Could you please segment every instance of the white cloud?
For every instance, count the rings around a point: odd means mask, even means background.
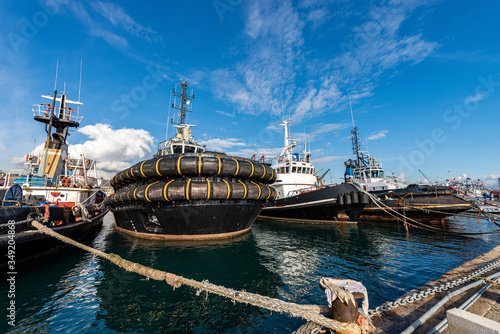
[[[60,0],[48,0],[47,5],[59,13],[63,13],[67,11],[67,14],[79,20],[87,29],[90,35],[102,38],[111,46],[121,50],[128,49],[130,45],[129,41],[120,34],[123,32],[151,43],[156,42],[163,42],[161,37],[153,30],[138,23],[120,6],[110,2],[97,1],[83,2]],[[106,21],[99,20],[96,14],[100,14]]]
[[[121,28],[132,35],[146,40],[151,43],[155,41],[160,41],[161,39],[156,32],[151,29],[152,28],[145,27],[138,23],[129,16],[125,11],[125,10],[116,4],[108,2],[98,1],[90,2],[90,6],[94,9],[94,11],[100,14],[116,27]]]
[[[347,159],[349,157],[347,156],[326,156],[321,158],[313,159],[313,163],[322,164],[320,163],[325,163],[329,162],[333,160],[343,159]]]
[[[376,140],[385,138],[387,133],[388,133],[388,130],[383,130],[381,131],[375,132],[370,135],[367,139],[370,140]]]
[[[321,135],[322,134],[326,133],[330,133],[345,129],[351,126],[347,123],[332,123],[330,124],[319,124],[315,126],[314,127],[314,131],[312,132],[312,136],[316,137]]]
[[[77,130],[90,138],[82,144],[69,144],[68,151],[70,157],[78,158],[82,153],[87,158],[96,160],[98,175],[108,178],[113,176],[117,172],[127,168],[134,164],[140,160],[150,158],[154,139],[146,130],[125,128],[113,130],[110,125],[99,123],[95,125],[88,125]],[[15,157],[11,159],[11,164],[21,165],[25,162],[25,157]],[[36,153],[41,153],[45,144],[39,144],[34,151]]]
[[[218,138],[213,138],[211,139],[203,140],[198,143],[201,145],[206,145],[207,150],[214,151],[224,151],[229,148],[235,147],[239,147],[248,146],[248,144],[241,142],[239,139],[235,138],[224,138],[226,139]]]
[[[472,96],[467,96],[464,101],[467,104],[478,102],[482,100],[486,97],[488,96],[489,92],[487,91],[480,91],[482,92],[478,92],[476,95]]]
[[[213,71],[211,76],[215,96],[234,105],[238,111],[251,114],[266,112],[274,116],[280,115],[283,110],[291,112],[293,122],[298,123],[307,118],[343,110],[347,107],[347,92],[351,92],[351,99],[353,103],[372,95],[382,74],[404,63],[417,64],[423,60],[439,47],[438,43],[425,40],[421,33],[403,34],[400,28],[410,18],[417,7],[425,6],[428,1],[393,1],[377,6],[372,6],[368,13],[362,13],[364,20],[359,26],[355,27],[339,45],[339,51],[322,54],[323,50],[312,49],[313,43],[307,43],[309,38],[319,38],[316,34],[304,32],[304,27],[310,21],[312,31],[336,15],[343,16],[359,15],[359,11],[350,11],[335,5],[314,1],[302,1],[297,4],[287,0],[271,1],[257,0],[249,3],[245,27],[247,46],[238,51],[237,56],[246,58],[235,65]],[[336,45],[339,41],[323,36],[325,43]],[[301,87],[298,82],[305,82]],[[300,76],[302,80],[296,80]]]
[[[215,112],[220,114],[223,115],[234,118],[235,116],[235,112],[231,113],[218,110],[215,110]]]
[[[152,151],[152,147],[154,139],[147,131],[140,129],[123,128],[114,130],[110,125],[97,123],[96,125],[89,125],[79,129],[78,132],[87,135],[91,139],[82,144],[69,145],[69,155],[84,153],[88,157],[96,160],[98,169],[105,172],[114,173],[129,167],[134,163],[143,158],[148,158]]]
[[[287,101],[293,97],[295,92],[295,80],[297,63],[302,57],[302,48],[304,41],[302,37],[302,29],[304,25],[297,12],[289,1],[269,2],[249,2],[248,14],[245,24],[245,30],[248,41],[248,47],[240,51],[247,57],[232,67],[220,69],[213,72],[211,77],[213,81],[214,93],[217,98],[233,103],[238,111],[251,114],[267,112],[273,115],[281,114],[283,101],[287,107]]]
[[[500,174],[491,174],[489,175],[485,175],[484,178],[486,180],[496,180],[500,178]]]
[[[397,181],[401,183],[406,183],[406,185],[409,181],[409,179],[404,175],[406,174],[399,174],[396,178]],[[385,176],[388,177],[388,175]]]

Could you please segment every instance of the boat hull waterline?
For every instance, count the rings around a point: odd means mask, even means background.
[[[276,176],[269,166],[243,158],[231,157],[217,153],[203,153],[201,154],[176,154],[161,156],[141,162],[119,173],[112,179],[111,183],[115,189],[115,194],[106,199],[106,203],[112,210],[118,230],[140,237],[150,239],[193,240],[230,238],[248,231],[264,205],[265,201],[276,197],[276,191],[266,184],[274,182]]]
[[[262,209],[260,217],[263,218],[289,222],[317,224],[340,223],[357,223],[364,207],[369,201],[368,196],[360,194],[356,188],[350,184],[339,184],[341,185],[328,186],[293,196],[271,201]]]
[[[28,221],[26,224],[16,225],[14,234],[15,238],[15,262],[21,262],[37,258],[56,251],[66,246],[63,242],[28,227]],[[67,211],[62,207],[55,208],[51,207],[49,222],[59,221],[63,223],[51,227],[51,229],[58,233],[75,240],[80,240],[90,235],[99,228],[103,221],[104,216],[110,211],[106,208],[90,210],[88,220],[81,220],[71,215],[68,216]],[[2,233],[0,236],[0,250],[2,254],[0,261],[0,267],[6,266],[9,260],[8,255],[9,244],[11,246],[8,230],[12,228],[8,225],[2,228]],[[12,218],[16,217],[17,221],[26,220],[31,213],[36,213],[38,207],[20,207],[18,208],[9,208],[10,214],[8,218]],[[8,221],[15,222],[14,218]]]
[[[409,218],[422,222],[433,222],[442,221],[448,217],[465,212],[472,207],[469,203],[454,195],[450,190],[442,189],[429,189],[425,187],[413,188],[400,189],[389,191],[377,191],[372,193],[380,200],[382,208],[371,202],[364,210],[359,220],[366,221],[398,221],[404,218],[395,214],[389,214],[387,207]]]

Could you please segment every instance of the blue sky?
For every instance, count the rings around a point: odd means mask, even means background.
[[[71,1],[67,0],[7,1],[0,2],[0,78],[3,125],[0,130],[0,170],[20,170],[22,157],[45,140],[43,126],[33,121],[30,104],[44,103],[39,95],[53,92],[56,61],[59,65],[57,88],[61,91],[65,83],[69,99],[78,98],[80,60],[83,64],[81,100],[84,117],[81,127],[70,136],[71,152],[81,152],[96,159],[105,176],[151,156],[165,136],[171,89],[185,80],[196,95],[188,122],[198,126],[192,129],[195,139],[210,148],[250,157],[254,154],[276,157],[283,143],[283,132],[279,125],[284,115],[292,120],[292,136],[310,142],[315,168],[331,168],[330,180],[337,181],[343,176],[343,162],[352,156],[350,137],[352,125],[348,99],[350,93],[355,122],[360,131],[363,147],[382,162],[387,173],[402,176],[412,182],[422,179],[419,168],[431,178],[465,175],[495,183],[500,174],[499,133],[500,82],[499,3],[494,1],[259,1],[228,0],[176,2],[158,1],[145,2]]]

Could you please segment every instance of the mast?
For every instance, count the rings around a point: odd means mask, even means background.
[[[50,111],[50,116],[48,124],[48,130],[46,127],[47,137],[45,145],[45,151],[43,155],[43,160],[41,164],[40,163],[40,168],[38,173],[41,175],[45,175],[45,168],[47,155],[50,142],[51,138],[51,133],[53,124],[54,114],[55,104],[57,96],[57,90],[54,90],[54,95],[52,103],[52,106],[50,107],[51,113]],[[57,70],[56,72],[56,82],[57,80]]]
[[[289,124],[292,122],[289,120],[284,120],[282,124],[279,125],[284,127],[284,146],[280,156],[285,156],[286,154],[286,158],[291,159],[291,152],[293,148],[294,146],[295,148],[295,140],[292,140],[292,144],[290,146],[290,143]]]
[[[182,89],[180,93],[175,90],[175,87],[173,90],[173,96],[175,97],[179,97],[181,101],[181,104],[176,106],[172,102],[172,108],[177,109],[178,109],[180,113],[179,114],[180,116],[179,125],[184,125],[187,110],[188,112],[192,111],[186,108],[189,106],[191,102],[191,99],[194,99],[194,94],[191,96],[187,95],[187,82],[181,82],[181,85]]]
[[[359,128],[355,127],[351,131],[352,140],[352,144],[353,154],[356,155],[356,159],[358,164],[360,164],[361,159],[360,158],[360,149],[361,145],[359,142],[358,133],[358,129]]]
[[[191,142],[191,130],[190,128],[192,125],[185,124],[186,116],[186,112],[191,112],[188,107],[191,103],[191,99],[195,97],[193,93],[191,96],[187,94],[187,82],[181,82],[182,89],[180,93],[173,89],[173,97],[180,97],[180,106],[172,103],[172,108],[179,110],[179,123],[173,126],[177,128],[177,133],[176,137],[186,142]]]
[[[353,130],[351,131],[352,143],[353,154],[356,155],[356,160],[358,165],[361,165],[360,153],[360,149],[361,145],[359,142],[358,133],[358,129],[355,125],[354,120],[352,106],[349,92],[348,95],[350,110],[352,122]]]
[[[45,129],[47,133],[47,137],[41,159],[37,175],[41,177],[47,176],[54,185],[63,171],[65,161],[67,157],[67,138],[69,128],[79,126],[83,116],[79,112],[79,108],[73,109],[68,105],[82,105],[82,102],[69,100],[66,96],[66,92],[63,91],[59,98],[57,95],[57,90],[54,90],[54,96],[42,95],[41,98],[52,100],[52,104],[31,105],[35,120],[45,124]],[[59,102],[56,112],[55,102]]]

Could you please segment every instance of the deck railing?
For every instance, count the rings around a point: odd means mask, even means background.
[[[84,115],[78,111],[80,110],[68,107],[62,108],[57,107],[53,114],[60,119],[80,123]],[[38,105],[33,105],[31,106],[33,113],[35,117],[39,116],[40,117],[50,117],[52,108],[50,104],[42,104]],[[60,109],[62,109],[63,113],[61,118],[58,117]]]

